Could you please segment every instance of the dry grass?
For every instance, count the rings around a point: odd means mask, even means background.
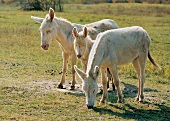
[[[147,4],[137,4],[133,3],[129,4],[119,3],[117,4],[101,4],[95,5],[97,4],[85,5],[69,5],[69,3],[66,7],[65,11],[68,12],[72,9],[72,12],[79,12],[81,13],[82,11],[90,14],[106,14],[118,16],[120,15],[124,15],[141,16],[161,16],[165,15],[170,14],[170,9],[169,5],[164,5],[158,4],[153,5]]]
[[[98,4],[94,9],[92,5],[66,5],[65,12],[61,13],[56,13],[56,17],[63,17],[73,22],[82,24],[96,21],[101,19],[108,18],[115,20],[120,27],[124,27],[136,25],[142,26],[148,32],[152,39],[151,49],[151,53],[163,70],[159,70],[152,66],[150,62],[147,62],[146,71],[146,79],[144,92],[145,98],[145,103],[141,104],[133,101],[137,93],[138,81],[136,78],[136,74],[131,64],[123,67],[119,67],[119,73],[121,81],[121,85],[124,96],[124,104],[116,104],[117,97],[115,92],[109,93],[109,95],[107,103],[103,105],[99,105],[99,101],[102,95],[98,94],[94,110],[87,110],[85,103],[85,98],[84,94],[80,94],[56,91],[56,87],[61,77],[59,73],[61,71],[62,63],[61,51],[57,42],[53,42],[49,51],[43,51],[40,47],[40,41],[39,24],[35,23],[30,17],[32,15],[42,17],[44,17],[47,12],[36,12],[38,11],[28,12],[20,11],[13,7],[0,6],[0,66],[0,120],[30,120],[28,121],[35,120],[64,120],[93,120],[91,121],[102,120],[106,121],[111,120],[120,120],[124,121],[128,120],[132,121],[137,120],[154,120],[163,121],[170,120],[169,112],[170,114],[170,73],[170,42],[169,38],[170,34],[170,16],[168,12],[170,5],[153,5],[143,4],[139,5],[133,4],[121,4],[111,5],[109,9],[113,9],[110,14],[106,11],[96,13],[92,11],[102,6],[106,9],[109,4]],[[71,69],[69,68],[66,80],[66,84],[69,84],[71,77]],[[165,8],[163,12],[157,13],[156,8],[160,9]],[[149,6],[156,11],[150,12]],[[147,13],[140,11],[144,9]],[[77,78],[78,83],[82,82]],[[121,11],[122,7],[126,11]],[[136,14],[134,11],[137,7]],[[80,67],[80,62],[77,63]]]

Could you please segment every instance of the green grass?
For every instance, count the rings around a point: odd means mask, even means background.
[[[0,120],[49,120],[53,121],[60,120],[91,120],[95,121],[102,120],[106,121],[109,120],[132,120],[130,121],[139,120],[153,120],[166,121],[170,120],[170,58],[170,39],[169,41],[170,33],[170,5],[129,4],[108,4],[86,5],[68,5],[70,4],[64,6],[65,13],[56,13],[56,16],[65,18],[72,22],[81,24],[90,23],[101,19],[108,18],[115,20],[119,27],[124,27],[138,25],[146,29],[152,39],[150,50],[152,55],[156,61],[161,66],[162,70],[156,69],[148,60],[146,68],[146,77],[144,94],[145,96],[145,100],[144,105],[133,101],[137,93],[138,81],[136,78],[136,74],[131,64],[119,68],[119,73],[121,81],[121,85],[124,96],[124,104],[118,104],[116,102],[117,98],[116,93],[109,93],[109,95],[107,103],[103,105],[99,105],[99,101],[102,96],[98,94],[94,110],[87,110],[85,103],[85,98],[84,94],[77,94],[60,92],[55,90],[60,80],[61,76],[59,73],[62,68],[62,62],[61,51],[56,40],[51,45],[49,51],[43,51],[40,47],[40,34],[38,29],[40,25],[32,20],[29,16],[33,15],[34,16],[45,17],[47,12],[39,12],[35,11],[31,12],[24,12],[17,9],[20,7],[0,6]],[[70,62],[69,64],[69,68],[65,83],[68,84],[71,80],[71,75]],[[81,82],[77,76],[77,80],[80,84]]]

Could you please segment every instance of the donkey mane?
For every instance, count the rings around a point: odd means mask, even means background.
[[[71,22],[66,19],[61,17],[60,18],[54,17],[61,21],[69,24],[73,24]]]
[[[99,58],[95,56],[100,56],[100,59],[103,55],[103,54],[101,51],[100,54],[96,54],[97,49],[98,50],[102,50],[97,48],[99,48],[98,44],[100,43],[100,38],[101,40],[100,36],[101,37],[99,33],[96,38],[96,40],[93,45],[89,55],[90,59],[89,57],[88,62],[87,66],[88,64],[87,68],[86,73],[88,76],[91,75],[92,71],[93,72],[94,67],[91,66],[96,66],[92,63],[98,63],[95,61],[98,61],[94,58]]]
[[[87,42],[94,43],[95,41],[94,39],[93,41],[89,35],[87,35],[86,40]]]

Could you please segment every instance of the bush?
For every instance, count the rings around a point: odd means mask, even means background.
[[[156,4],[154,3],[159,4],[170,4],[170,0],[143,0],[143,1],[151,4]]]

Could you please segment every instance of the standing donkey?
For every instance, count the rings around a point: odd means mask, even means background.
[[[83,84],[82,85],[82,89],[84,90],[86,97],[86,103],[88,108],[93,108],[98,88],[97,84],[97,80],[99,73],[99,68],[101,68],[102,79],[103,89],[103,93],[102,97],[100,101],[102,103],[104,103],[107,97],[107,92],[106,77],[105,72],[108,67],[110,70],[114,79],[114,83],[116,87],[118,95],[118,100],[117,102],[121,103],[122,101],[122,95],[119,84],[118,69],[117,65],[121,65],[126,64],[132,62],[134,67],[137,72],[139,81],[139,86],[138,93],[136,99],[136,101],[143,102],[144,97],[143,92],[144,85],[145,79],[145,68],[147,56],[154,66],[158,67],[157,63],[154,61],[150,54],[149,48],[151,41],[151,40],[148,34],[142,27],[134,26],[135,27],[121,28],[122,29],[109,30],[99,34],[97,37],[95,42],[90,52],[86,73],[75,66],[74,67],[77,73],[82,80]]]
[[[88,31],[86,27],[84,27],[83,31],[82,31],[78,33],[76,28],[74,27],[72,32],[75,38],[74,41],[74,47],[76,54],[79,59],[81,59],[82,65],[83,63],[84,71],[85,72],[86,72],[88,59],[89,55],[90,52],[93,45],[95,41],[96,40],[92,40],[90,37],[89,35],[88,37]],[[115,91],[115,87],[113,83],[113,79],[110,72],[108,68],[107,69],[107,88],[109,88],[109,82],[111,79],[112,83],[112,87],[113,91]]]
[[[59,86],[58,84],[58,88],[63,88],[63,85],[65,82],[66,71],[68,67],[67,67],[69,56],[71,56],[72,66],[72,79],[73,77],[71,88],[72,90],[73,88],[74,90],[76,81],[75,80],[75,71],[73,65],[75,65],[77,60],[76,55],[74,49],[73,42],[74,38],[72,34],[72,30],[74,27],[78,28],[79,31],[82,30],[83,25],[72,23],[66,20],[67,19],[59,18],[55,17],[55,14],[53,9],[51,7],[49,10],[49,14],[47,14],[45,18],[41,18],[32,16],[30,17],[37,22],[41,23],[40,29],[41,37],[41,46],[44,50],[48,50],[50,44],[52,40],[57,40],[62,50],[63,64],[62,72],[62,76]],[[107,19],[103,19],[103,20],[95,22],[90,24],[86,24],[87,28],[88,28],[90,37],[93,39],[95,39],[98,33],[102,32],[106,30],[118,28],[118,26],[113,20]]]

